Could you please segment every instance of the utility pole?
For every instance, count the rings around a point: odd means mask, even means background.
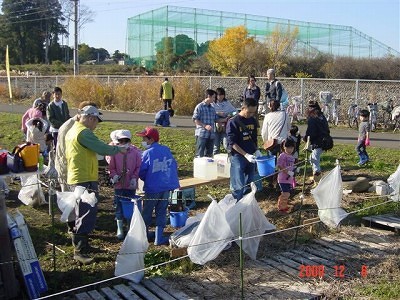
[[[74,76],[79,75],[79,68],[78,49],[78,1],[80,0],[70,0],[74,2],[74,53],[74,58],[73,56],[74,62]]]

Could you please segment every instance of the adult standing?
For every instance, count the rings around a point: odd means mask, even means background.
[[[320,157],[323,151],[322,148],[322,141],[323,137],[330,134],[329,126],[327,121],[325,117],[322,112],[318,102],[314,101],[310,101],[308,106],[307,113],[307,127],[306,132],[304,137],[304,141],[309,141],[309,147],[311,147],[311,151],[310,162],[312,167],[313,173],[313,178],[314,184],[317,184],[321,177]]]
[[[279,110],[280,106],[280,102],[273,99],[268,100],[268,107],[270,112],[265,115],[261,131],[261,136],[264,143],[268,140],[274,139],[278,140],[276,144],[272,149],[269,149],[270,154],[275,156],[277,158],[281,150],[281,145],[284,140],[289,136],[290,126],[290,119],[287,113],[283,110]],[[268,179],[270,187],[272,187],[274,178],[270,176]]]
[[[120,152],[126,153],[126,147],[111,146],[99,140],[93,133],[99,122],[102,122],[101,114],[95,106],[88,105],[79,110],[79,118],[67,133],[65,137],[66,147],[67,177],[67,184],[74,186],[81,186],[96,194],[98,200],[98,162],[96,154],[105,155],[114,155]],[[88,240],[88,236],[93,230],[95,226],[97,211],[97,201],[92,205],[79,199],[75,207],[75,225],[72,232],[72,243],[74,247],[74,259],[84,264],[90,263],[93,259],[86,254],[89,250]]]
[[[280,106],[280,102],[273,100],[275,99],[270,99],[268,103],[269,113],[267,113],[264,119],[261,131],[261,136],[264,143],[268,140],[273,139],[277,139],[277,144],[271,149],[269,151],[271,155],[275,155],[279,154],[281,147],[281,143],[288,137],[290,129],[290,119],[287,113],[283,110],[279,110]]]
[[[166,213],[170,192],[180,187],[178,176],[177,163],[170,150],[167,146],[159,144],[159,133],[156,128],[146,127],[144,131],[135,134],[143,138],[142,145],[146,150],[142,154],[142,161],[139,172],[139,178],[145,182],[143,188],[145,195],[143,205],[143,218],[146,225],[147,235],[150,239],[149,228],[152,221],[152,216],[153,210],[155,210],[156,220],[155,245],[159,245],[168,244],[168,238],[163,236],[163,232],[166,225]]]
[[[67,164],[65,163],[66,157],[66,144],[65,137],[67,133],[72,127],[76,121],[79,121],[80,115],[79,113],[73,117],[64,122],[59,129],[58,134],[58,142],[56,146],[55,159],[55,168],[57,172],[59,184],[62,192],[66,192],[73,191],[73,188],[67,184],[67,172],[68,174]],[[71,213],[67,221],[68,231],[72,234],[75,224],[75,213]],[[79,104],[78,109],[79,110],[86,106],[93,106],[97,108],[97,104],[93,102],[88,101],[84,101]]]
[[[218,118],[215,124],[215,134],[213,152],[214,155],[220,153],[221,141],[225,150],[227,150],[227,144],[226,125],[229,118],[233,116],[236,112],[236,108],[232,105],[230,101],[225,98],[225,89],[221,87],[216,89],[216,101],[210,104],[215,108]]]
[[[267,72],[267,77],[268,81],[266,84],[266,89],[265,87],[266,93],[265,92],[266,100],[267,105],[272,99],[281,102],[282,93],[283,89],[282,84],[276,79],[275,74],[275,70],[273,69],[268,69]]]
[[[58,135],[58,131],[62,124],[70,118],[69,110],[67,102],[62,99],[62,89],[59,87],[55,87],[53,93],[53,100],[47,107],[47,115],[50,125],[50,132],[54,139],[54,144],[56,147]]]
[[[218,117],[214,108],[211,103],[215,102],[216,96],[216,92],[211,89],[206,89],[206,98],[194,108],[193,119],[196,125],[195,133],[196,141],[196,151],[195,156],[198,157],[204,157],[202,156],[212,157],[213,152],[214,140],[214,132],[215,122]]]
[[[241,111],[234,117],[229,120],[227,124],[227,129],[228,147],[231,151],[230,187],[234,198],[238,201],[242,199],[243,195],[250,190],[249,184],[254,181],[255,169],[255,158],[261,155],[257,145],[257,134],[258,122],[254,117],[257,111],[257,101],[253,98],[245,98],[242,104]]]
[[[172,108],[171,104],[173,99],[174,99],[175,93],[174,89],[172,85],[169,81],[167,77],[165,77],[164,81],[161,85],[160,90],[160,101],[161,99],[164,103],[164,110],[172,109]]]

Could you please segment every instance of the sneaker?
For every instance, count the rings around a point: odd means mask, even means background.
[[[358,166],[362,166],[366,164],[368,161],[369,160],[362,160],[364,161],[360,161],[356,164],[358,164]]]

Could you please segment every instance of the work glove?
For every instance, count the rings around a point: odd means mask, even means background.
[[[118,183],[120,179],[120,176],[118,175],[114,175],[111,180],[112,184],[114,184],[114,185]]]
[[[137,188],[137,181],[134,177],[133,180],[132,178],[129,185],[129,189],[136,190]]]
[[[260,150],[256,150],[254,154],[255,157],[257,158],[262,156],[262,154]]]
[[[255,157],[255,156],[248,153],[247,154],[246,152],[245,157],[250,163],[254,163],[256,162]]]
[[[291,177],[293,177],[294,176],[294,172],[292,171],[288,171],[287,174]]]
[[[365,146],[370,146],[370,140],[368,137],[365,141]]]

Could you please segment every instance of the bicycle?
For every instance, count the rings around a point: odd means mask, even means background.
[[[292,103],[287,107],[286,111],[290,117],[291,118],[291,122],[295,121],[299,121],[300,118],[299,117],[303,115],[302,112],[302,110],[303,100],[301,96],[295,96],[293,97],[292,98]]]
[[[338,126],[339,122],[339,108],[341,101],[341,99],[335,98],[331,100],[333,101],[332,105],[332,121],[334,125]]]
[[[355,103],[354,103],[350,105],[347,112],[348,126],[351,128],[358,128],[359,109],[358,105]]]
[[[390,123],[391,123],[391,115],[394,108],[392,99],[390,99],[387,101],[380,104],[382,105],[380,105],[383,112],[382,116],[382,120],[384,128],[388,128]]]
[[[394,107],[391,113],[391,119],[394,125],[394,129],[393,132],[396,132],[394,131],[399,130],[400,132],[400,106],[395,106],[397,107]]]
[[[377,123],[377,117],[378,105],[375,101],[374,103],[368,103],[367,106],[368,110],[370,113],[369,122],[370,126],[370,130],[373,131],[376,129]]]

